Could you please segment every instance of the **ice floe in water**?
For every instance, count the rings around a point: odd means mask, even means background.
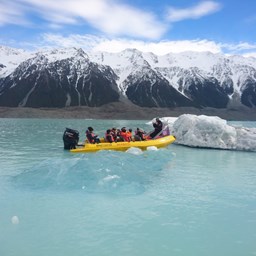
[[[221,149],[243,150],[250,151],[256,151],[256,128],[237,127],[230,124],[225,120],[215,116],[198,115],[187,114],[183,114],[177,118],[171,117],[164,117],[160,118],[165,124],[169,125],[172,134],[176,136],[175,144],[179,144],[194,147],[212,148]],[[151,124],[154,120],[147,124]]]
[[[196,147],[216,148],[223,149],[230,149],[241,150],[256,151],[256,128],[236,127],[228,124],[227,121],[217,117],[201,115],[199,116],[189,114],[185,114],[178,117],[171,128],[172,132],[176,137],[176,143],[189,146]]]
[[[11,219],[12,224],[16,224],[14,225],[19,224],[19,218],[17,216],[13,216]]]
[[[158,148],[154,146],[151,146],[147,147],[147,150],[150,151],[157,151],[158,149]]]
[[[135,155],[139,155],[143,154],[143,152],[140,148],[132,147],[127,150],[125,151],[128,153]]]

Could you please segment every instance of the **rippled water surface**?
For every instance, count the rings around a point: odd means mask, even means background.
[[[88,154],[73,154],[63,150],[62,135],[66,126],[79,130],[81,140],[84,140],[84,132],[87,126],[93,126],[99,135],[103,135],[104,130],[112,126],[151,129],[145,124],[148,120],[140,121],[28,119],[0,119],[0,256],[35,256],[130,255],[147,256],[151,255],[208,256],[233,256],[256,255],[256,152],[245,152],[191,148],[172,144],[163,150],[139,152],[126,152],[104,151]],[[240,123],[238,125],[256,127],[256,122]]]

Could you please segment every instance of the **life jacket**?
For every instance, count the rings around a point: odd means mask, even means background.
[[[124,141],[124,139],[121,135],[121,131],[117,131],[116,134],[117,138],[116,136],[116,141]]]
[[[114,141],[117,141],[117,133],[114,131],[112,129],[110,133],[113,138]]]
[[[128,131],[126,133],[129,140],[130,142],[132,139],[132,132]]]
[[[129,143],[130,140],[128,134],[127,136],[127,132],[125,132],[121,131],[120,134],[120,136],[125,140],[123,141],[128,141]]]
[[[94,141],[95,136],[94,133],[93,133],[88,130],[86,130],[86,136],[90,144],[91,143],[95,143],[95,139]]]
[[[110,132],[109,135],[106,131],[105,135],[105,139],[106,141],[111,143],[114,142],[114,139],[112,134]]]

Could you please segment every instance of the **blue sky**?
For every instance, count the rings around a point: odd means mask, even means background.
[[[135,1],[127,0],[0,0],[0,45],[21,48],[31,50],[48,47],[81,47],[87,50],[99,50],[116,52],[128,48],[136,48],[143,51],[150,51],[160,55],[170,52],[193,51],[210,51],[215,53],[236,54],[247,56],[256,56],[256,0],[221,0],[217,1],[181,0],[139,0]]]

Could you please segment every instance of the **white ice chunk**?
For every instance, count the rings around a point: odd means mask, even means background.
[[[12,224],[19,224],[19,220],[18,216],[13,216],[11,219]]]
[[[158,149],[158,148],[154,146],[151,146],[147,147],[147,150],[150,151],[157,151]]]
[[[136,155],[140,155],[144,153],[143,152],[140,148],[132,147],[127,150],[125,151],[128,153]]]
[[[182,115],[176,120],[171,128],[171,133],[176,136],[176,143],[193,147],[204,147],[209,148],[230,149],[256,151],[256,128],[251,128],[235,127],[227,123],[227,121],[215,116],[208,116],[202,115],[198,116],[189,114]]]

